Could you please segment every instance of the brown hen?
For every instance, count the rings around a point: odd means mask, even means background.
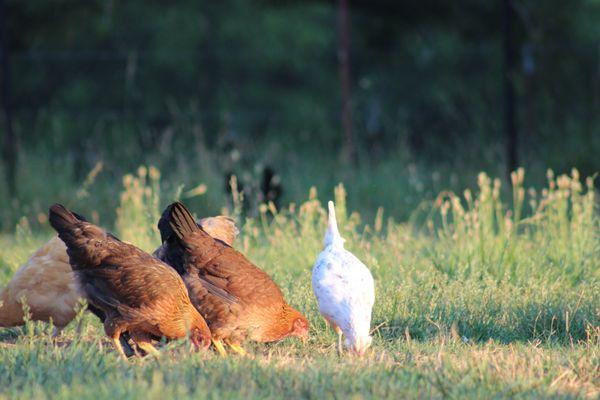
[[[53,321],[56,334],[75,318],[78,301],[83,297],[71,268],[65,245],[62,240],[57,237],[53,237],[33,254],[15,273],[8,284],[0,292],[0,327],[9,327],[23,325],[24,321],[23,306],[23,300],[27,303],[31,314],[30,319],[38,321]],[[238,229],[232,219],[224,216],[202,218],[199,223],[206,232],[216,238],[232,245],[238,233]],[[155,251],[156,256],[160,255],[164,250],[163,245]],[[103,320],[103,315],[98,310],[90,309]]]
[[[70,267],[65,245],[58,237],[54,237],[35,252],[26,263],[17,270],[11,280],[0,294],[0,327],[9,327],[22,325],[24,321],[23,300],[27,304],[30,311],[32,320],[47,321],[52,320],[55,327],[60,330],[69,323],[75,316],[75,311],[78,301],[82,297],[78,289],[73,272]]]
[[[195,223],[193,217],[182,203],[174,203],[166,209],[159,223],[164,249],[162,259],[181,273],[193,303],[206,320],[211,330],[213,343],[219,352],[225,356],[224,342],[230,346],[233,351],[246,354],[239,344],[247,339],[259,342],[268,342],[277,341],[289,336],[295,336],[305,339],[308,334],[308,321],[301,313],[293,308],[286,302],[280,289],[266,273],[253,264],[240,253],[222,241],[214,239]]]
[[[119,341],[121,333],[127,331],[135,343],[147,353],[158,353],[151,343],[151,337],[164,337],[168,339],[184,338],[189,331],[192,343],[197,347],[207,347],[210,343],[211,334],[205,321],[191,303],[185,285],[180,277],[172,268],[134,246],[123,242],[96,226],[80,219],[61,205],[56,204],[50,208],[49,221],[67,247],[70,264],[89,303],[104,313],[105,317],[104,324],[105,332],[113,341],[120,355],[126,357]]]

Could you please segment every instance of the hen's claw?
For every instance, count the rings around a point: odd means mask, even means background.
[[[228,344],[232,351],[242,356],[247,356],[248,353],[238,344],[234,343],[229,343],[228,341],[227,345]]]
[[[221,340],[217,339],[211,339],[212,343],[217,351],[221,356],[226,357],[227,355],[227,353]]]

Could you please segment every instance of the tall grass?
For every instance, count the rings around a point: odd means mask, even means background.
[[[185,200],[206,213],[218,213],[228,200],[225,185],[226,174],[231,172],[237,175],[241,187],[260,187],[262,167],[269,165],[280,176],[282,184],[282,205],[304,199],[312,185],[322,192],[329,190],[339,182],[344,182],[349,193],[349,206],[361,210],[361,215],[373,218],[378,207],[383,206],[388,214],[404,221],[423,200],[433,198],[439,191],[449,188],[457,190],[468,186],[482,167],[497,174],[502,172],[500,167],[492,168],[483,162],[476,165],[428,165],[415,162],[413,157],[403,152],[390,151],[373,163],[364,159],[359,168],[349,167],[340,162],[333,151],[326,148],[279,143],[263,139],[243,143],[230,153],[214,148],[207,148],[200,136],[190,137],[189,132],[200,129],[182,120],[150,150],[145,151],[135,146],[135,140],[114,148],[106,144],[108,151],[100,144],[97,149],[82,153],[54,145],[25,148],[20,154],[17,171],[18,191],[16,198],[10,196],[7,186],[0,184],[0,232],[10,232],[22,216],[27,216],[33,228],[38,228],[37,215],[46,213],[50,203],[59,202],[79,210],[89,217],[94,210],[103,223],[113,225],[117,217],[115,212],[120,202],[118,191],[121,177],[135,172],[138,165],[153,165],[162,172],[161,193],[163,198],[170,200],[179,193],[183,198],[201,183],[206,184],[206,194]],[[256,203],[250,199],[253,217],[257,214]],[[116,137],[122,135],[117,132],[111,132]]]
[[[20,335],[20,330],[2,337],[0,356],[0,392],[11,398],[28,397],[91,398],[95,396],[127,398],[190,397],[266,397],[296,396],[325,398],[346,397],[443,397],[476,398],[488,397],[593,396],[599,395],[598,366],[600,352],[600,225],[593,179],[580,180],[579,172],[556,176],[549,170],[547,186],[540,190],[526,189],[524,170],[514,172],[509,189],[482,172],[478,177],[476,188],[458,193],[442,191],[430,207],[420,207],[407,223],[397,223],[383,207],[369,220],[349,208],[347,189],[340,184],[327,194],[311,188],[305,199],[278,211],[273,204],[260,205],[258,217],[245,220],[235,246],[274,278],[290,302],[306,314],[311,324],[311,338],[306,345],[292,340],[270,345],[247,344],[254,359],[222,359],[213,354],[187,355],[185,343],[169,343],[160,362],[138,361],[129,366],[118,362],[95,319],[86,315],[82,336],[72,328],[56,343],[44,335]],[[372,325],[375,338],[373,348],[364,360],[336,357],[334,336],[319,315],[310,284],[310,271],[321,248],[326,222],[325,202],[334,198],[341,232],[348,248],[369,266],[376,280],[376,299]],[[160,243],[155,226],[164,205],[179,196],[177,192],[163,190],[158,169],[141,167],[133,174],[124,176],[114,229],[119,236],[149,251]],[[24,219],[15,235],[0,236],[0,256],[0,282],[6,282],[18,265],[47,236],[32,232]],[[202,208],[192,207],[201,217],[207,214]]]
[[[160,172],[154,167],[147,168],[142,166],[137,169],[137,175],[128,174],[123,177],[123,183],[124,189],[120,196],[120,204],[116,211],[117,215],[115,229],[122,240],[134,243],[139,247],[150,252],[155,248],[160,239],[154,226],[160,218]]]

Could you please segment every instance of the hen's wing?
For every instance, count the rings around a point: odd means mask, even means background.
[[[134,322],[145,319],[150,320],[160,319],[164,307],[157,307],[164,302],[170,302],[177,305],[187,294],[184,284],[178,274],[171,268],[160,261],[133,246],[120,242],[113,242],[111,246],[111,255],[95,268],[82,269],[77,272],[84,285],[85,290],[90,302],[104,309],[108,308],[117,311],[130,322]]]
[[[279,288],[264,271],[254,265],[240,253],[228,245],[211,237],[202,229],[198,227],[188,209],[182,203],[174,203],[167,208],[161,219],[163,225],[168,223],[171,233],[168,237],[175,241],[184,251],[184,258],[183,263],[187,274],[197,274],[202,282],[208,282],[206,290],[219,298],[219,293],[215,292],[213,287],[218,288],[237,298],[237,302],[251,303],[260,306],[272,305],[274,301],[283,301],[283,296]],[[160,232],[167,232],[165,227]]]
[[[241,324],[241,316],[250,317],[247,313],[251,310],[265,310],[277,304],[284,304],[285,300],[280,290],[267,274],[255,266],[242,256],[234,252],[232,248],[227,247],[216,257],[203,264],[192,263],[195,257],[191,257],[191,266],[188,264],[188,271],[184,276],[184,280],[189,291],[192,302],[205,318],[213,331],[220,332],[221,328],[228,330],[240,328],[245,329]]]
[[[190,262],[201,279],[211,285],[222,290],[231,295],[238,301],[260,306],[269,306],[275,301],[283,301],[283,294],[267,273],[257,267],[240,253],[228,246],[215,242],[219,249],[218,253],[210,260],[194,263],[194,260],[202,260],[202,249],[193,249]],[[211,291],[210,286],[206,289]]]
[[[334,322],[344,330],[348,327],[352,320],[359,320],[363,323],[369,323],[374,302],[374,284],[372,276],[364,264],[353,255],[345,250],[337,250],[327,249],[320,254],[314,266],[312,280],[314,294],[318,300],[320,312],[327,318]]]

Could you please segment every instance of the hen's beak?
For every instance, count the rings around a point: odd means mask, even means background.
[[[360,357],[364,356],[369,346],[356,346],[358,347],[354,347],[352,352],[356,355]]]
[[[304,331],[301,335],[298,335],[298,337],[302,342],[304,345],[308,342],[309,334],[308,329],[305,333]]]
[[[192,350],[196,352],[200,351],[201,350],[206,350],[210,347],[211,341],[211,340],[205,337],[201,339],[195,338],[191,338]]]

